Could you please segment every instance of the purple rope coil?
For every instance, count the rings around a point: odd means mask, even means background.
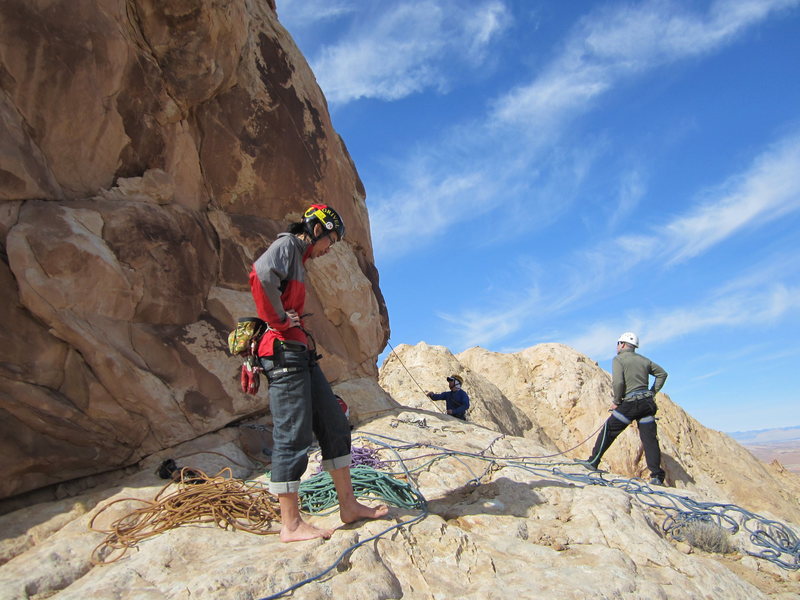
[[[378,450],[368,447],[351,446],[351,467],[362,466],[370,467],[378,470],[386,468],[386,464],[378,458]],[[313,474],[317,474],[322,471],[322,467],[320,463]]]

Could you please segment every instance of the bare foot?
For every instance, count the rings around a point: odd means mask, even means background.
[[[343,523],[352,523],[364,519],[377,519],[383,517],[389,512],[389,506],[381,504],[375,507],[366,506],[354,500],[345,506],[340,505],[340,518]]]
[[[307,540],[319,538],[328,539],[332,536],[334,530],[326,529],[320,529],[300,519],[289,523],[284,522],[281,527],[280,536],[281,541],[286,543],[290,542]]]

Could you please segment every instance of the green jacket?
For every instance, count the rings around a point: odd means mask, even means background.
[[[664,369],[646,357],[630,349],[626,349],[618,353],[612,362],[612,386],[615,404],[619,404],[625,396],[634,391],[649,389],[649,375],[653,375],[655,380],[651,390],[654,396],[663,386],[668,374]]]

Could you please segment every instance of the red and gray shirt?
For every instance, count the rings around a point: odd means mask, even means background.
[[[304,262],[308,257],[311,248],[310,244],[289,233],[282,233],[255,262],[249,276],[251,289],[258,316],[269,325],[269,330],[263,335],[258,348],[258,355],[268,357],[274,354],[273,346],[276,339],[307,343],[306,333],[299,327],[292,327],[286,312],[293,309],[299,315],[303,315],[306,294]]]

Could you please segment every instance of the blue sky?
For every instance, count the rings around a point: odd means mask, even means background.
[[[641,337],[641,351],[670,372],[664,391],[705,425],[725,432],[800,425],[800,134],[800,0],[554,2],[534,0],[278,0],[278,15],[309,62],[328,101],[334,126],[344,139],[366,188],[376,262],[390,315],[391,345],[425,343],[447,346],[454,354],[473,346],[509,353],[543,342],[560,342],[578,349],[609,371],[619,333],[632,330]]]

